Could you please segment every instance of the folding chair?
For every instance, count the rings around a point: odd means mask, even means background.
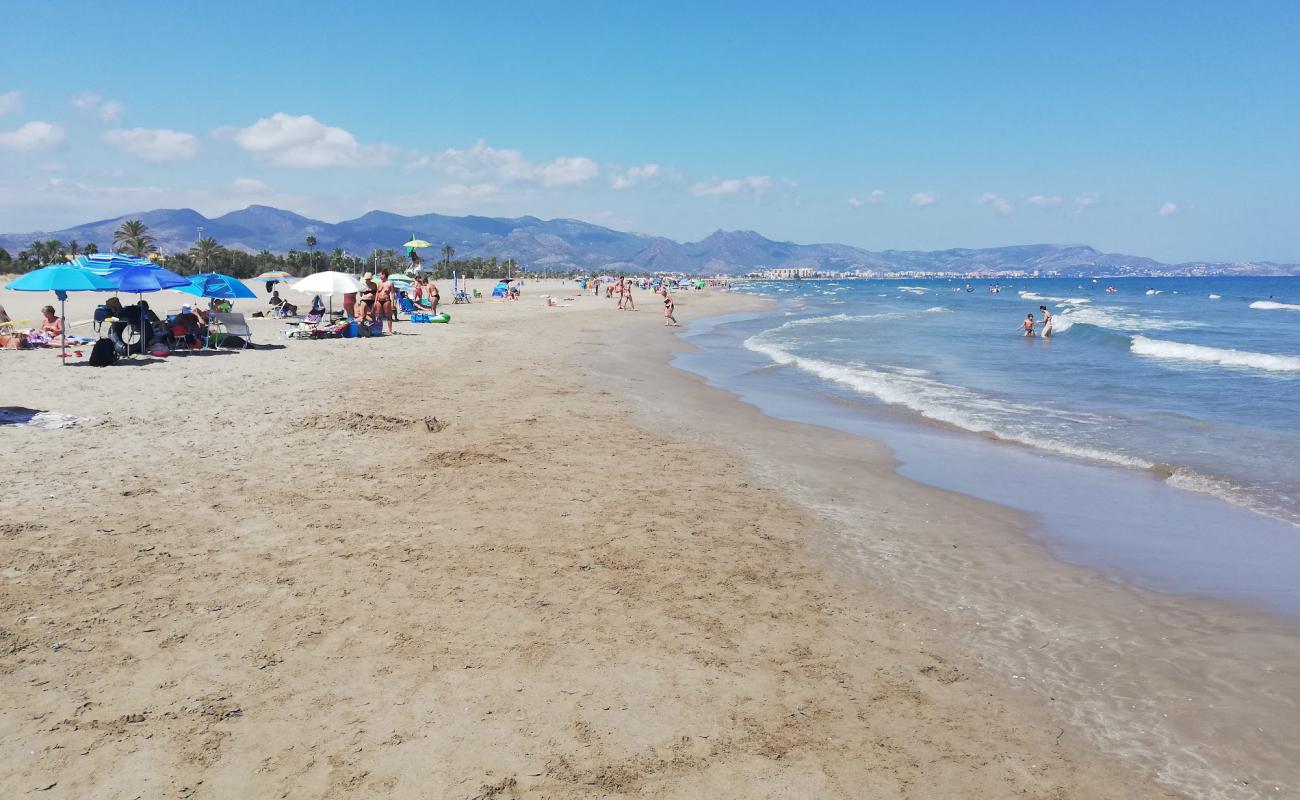
[[[242,349],[246,349],[252,342],[252,332],[243,314],[239,313],[228,313],[212,312],[210,325],[219,328],[219,333],[214,336],[210,334],[210,339],[217,339],[215,346],[220,344],[220,341],[229,336],[238,336],[243,340],[244,344]]]

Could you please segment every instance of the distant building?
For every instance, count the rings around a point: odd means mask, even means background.
[[[778,268],[764,271],[761,276],[770,280],[785,280],[811,278],[816,274],[814,269],[810,268]]]

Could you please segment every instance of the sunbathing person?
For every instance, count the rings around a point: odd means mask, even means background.
[[[278,309],[279,316],[284,317],[292,317],[297,316],[297,306],[289,303],[281,298],[277,290],[272,292],[272,295],[268,302],[273,312]]]
[[[39,331],[52,339],[60,337],[63,332],[63,320],[58,317],[53,306],[48,305],[42,308],[43,321]]]

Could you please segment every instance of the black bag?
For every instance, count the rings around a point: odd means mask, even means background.
[[[92,349],[88,363],[92,366],[101,367],[112,365],[116,363],[118,356],[114,343],[111,339],[105,338],[98,339]]]

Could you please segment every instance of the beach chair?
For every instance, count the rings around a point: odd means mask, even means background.
[[[111,309],[106,305],[100,305],[95,309],[93,321],[93,329],[96,334],[100,333],[104,322],[113,318]]]
[[[470,299],[465,290],[456,290],[453,295],[453,304],[466,304],[470,303]]]
[[[192,349],[193,341],[189,329],[184,325],[175,321],[176,315],[168,315],[165,323],[166,339],[171,353],[187,353]]]
[[[399,297],[399,306],[400,312],[410,314],[415,312],[415,306],[411,299],[404,295]]]
[[[243,314],[239,313],[228,313],[212,312],[211,317],[210,328],[218,328],[218,333],[210,335],[210,339],[215,340],[215,345],[219,345],[221,340],[230,336],[238,336],[243,340],[244,344],[242,349],[246,349],[252,342],[252,332]]]

